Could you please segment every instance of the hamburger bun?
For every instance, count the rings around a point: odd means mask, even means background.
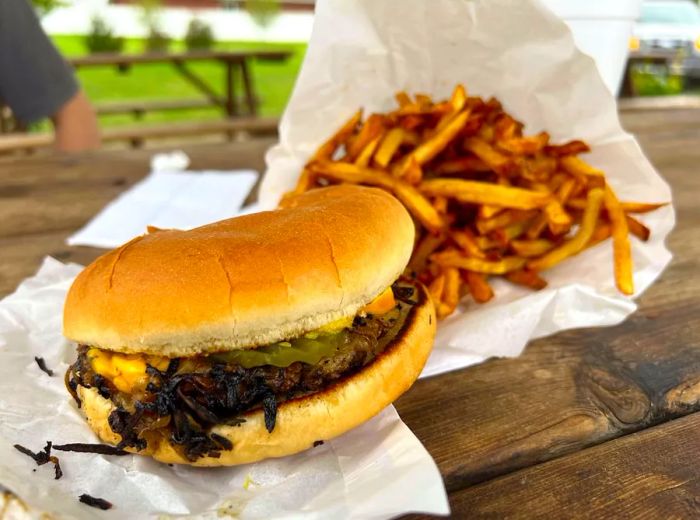
[[[294,337],[344,317],[352,316],[396,280],[407,264],[414,244],[414,223],[404,207],[394,197],[379,189],[347,185],[310,191],[293,199],[288,207],[218,222],[187,231],[162,230],[139,237],[97,259],[78,276],[68,294],[64,308],[64,335],[75,342],[118,352],[180,357],[254,347]]]

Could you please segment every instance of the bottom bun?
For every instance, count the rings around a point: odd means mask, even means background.
[[[332,439],[370,419],[405,392],[418,377],[432,348],[436,325],[434,307],[424,288],[420,286],[420,303],[414,307],[403,329],[386,350],[370,364],[357,373],[317,393],[281,403],[278,408],[275,428],[270,434],[266,429],[262,410],[244,414],[245,422],[238,426],[218,425],[211,431],[225,437],[234,444],[231,451],[222,451],[219,458],[203,457],[191,462],[178,453],[167,437],[160,435],[149,435],[147,448],[139,451],[127,447],[128,451],[150,456],[161,462],[210,467],[215,466],[228,466],[255,462],[263,459],[286,456],[311,448],[315,442]],[[96,389],[79,386],[78,391],[87,420],[91,428],[107,443],[118,444],[122,437],[113,432],[108,423],[109,414],[115,409],[113,403],[99,395]]]

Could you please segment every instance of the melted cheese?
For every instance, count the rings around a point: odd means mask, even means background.
[[[159,370],[166,370],[170,359],[161,357],[132,354],[121,354],[95,348],[91,348],[88,353],[88,357],[95,372],[110,380],[120,392],[131,393],[144,390],[148,382],[146,371],[147,363]],[[371,314],[384,314],[392,310],[396,305],[392,289],[389,287],[358,312],[362,315]],[[321,334],[332,334],[337,333],[351,326],[355,317],[351,316],[334,321],[306,334],[307,338],[314,339]]]
[[[118,390],[128,393],[144,389],[148,382],[148,377],[146,373],[146,365],[149,364],[160,370],[165,370],[169,362],[168,358],[163,358],[133,354],[123,354],[106,351],[95,348],[91,348],[88,353],[88,357],[95,372],[110,380]]]
[[[360,310],[360,313],[369,314],[384,314],[394,308],[396,305],[391,285],[383,291],[383,292],[367,305]]]

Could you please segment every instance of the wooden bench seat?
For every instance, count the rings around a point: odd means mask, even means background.
[[[128,141],[135,147],[140,146],[145,140],[221,134],[233,135],[244,132],[253,135],[276,135],[279,119],[275,117],[254,117],[246,118],[242,117],[231,119],[221,119],[206,121],[149,125],[120,126],[106,129],[102,131],[102,143],[108,143],[122,141]],[[34,134],[8,134],[0,137],[0,153],[50,147],[53,142],[53,135],[49,133],[38,133]]]
[[[99,115],[108,115],[130,113],[137,117],[141,117],[148,112],[179,110],[215,107],[211,100],[200,98],[186,98],[184,99],[156,100],[137,100],[113,102],[106,102],[95,105],[96,110]]]

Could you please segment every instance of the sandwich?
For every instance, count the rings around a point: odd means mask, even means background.
[[[69,291],[64,308],[64,335],[77,344],[77,359],[66,373],[66,385],[92,428],[102,440],[124,450],[150,456],[162,462],[207,466],[235,465],[296,453],[338,436],[371,418],[406,391],[418,377],[432,348],[436,322],[433,305],[423,286],[402,276],[414,246],[414,223],[404,207],[389,194],[379,189],[345,185],[314,190],[287,200],[281,209],[229,219],[187,231],[154,229],[97,259],[78,275]]]

